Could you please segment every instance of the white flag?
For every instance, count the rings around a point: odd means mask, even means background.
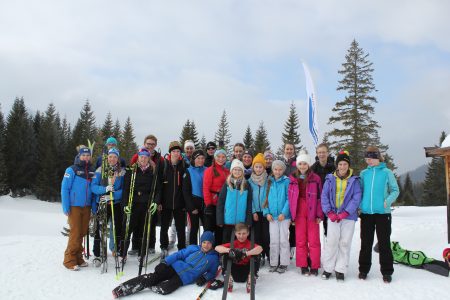
[[[316,94],[311,76],[307,66],[303,61],[303,65],[306,81],[307,103],[308,124],[309,130],[313,140],[315,146],[319,145],[318,144],[318,137],[317,114],[317,103]]]

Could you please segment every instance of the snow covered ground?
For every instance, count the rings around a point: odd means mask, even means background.
[[[8,196],[2,196],[0,202],[0,299],[84,299],[112,299],[111,290],[121,282],[137,275],[137,260],[130,258],[125,268],[125,274],[119,282],[115,279],[113,259],[109,259],[109,272],[101,275],[100,270],[90,266],[78,272],[72,272],[65,269],[62,264],[67,238],[60,234],[61,227],[66,224],[66,219],[62,212],[60,204],[48,203],[28,198],[19,198],[13,199]],[[337,283],[333,278],[326,282],[319,277],[303,277],[296,270],[293,261],[286,274],[269,274],[266,266],[261,270],[256,291],[257,299],[378,299],[450,299],[450,279],[424,271],[396,265],[392,284],[383,283],[379,272],[378,255],[374,253],[373,258],[374,264],[367,281],[357,280],[357,260],[360,243],[359,238],[359,224],[357,224],[353,242],[349,272],[344,283]],[[446,207],[419,208],[415,207],[400,207],[393,212],[392,239],[399,241],[404,248],[424,251],[428,256],[441,259],[442,248],[449,246],[446,242]],[[194,299],[202,289],[194,285],[181,288],[169,296],[157,295],[148,290],[126,298],[131,300],[146,299]],[[248,299],[244,284],[235,284],[235,288],[228,299]],[[203,299],[221,299],[221,291],[208,291]]]

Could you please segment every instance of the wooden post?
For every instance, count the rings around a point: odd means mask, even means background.
[[[450,154],[447,154],[445,157],[445,167],[446,177],[447,197],[447,227],[448,239],[448,243],[450,243]]]

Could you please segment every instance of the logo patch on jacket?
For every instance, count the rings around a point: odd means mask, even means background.
[[[65,172],[64,177],[69,178],[70,178],[70,174],[66,173]]]

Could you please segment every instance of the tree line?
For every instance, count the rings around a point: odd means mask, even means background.
[[[24,98],[16,98],[6,120],[0,108],[0,194],[10,193],[13,197],[34,194],[37,198],[49,201],[60,201],[60,182],[66,167],[73,163],[77,145],[86,144],[88,140],[95,143],[94,156],[100,155],[105,139],[113,135],[119,142],[119,149],[122,157],[128,162],[137,149],[133,126],[129,116],[122,127],[118,119],[114,123],[112,113],[108,113],[102,126],[96,126],[96,118],[87,99],[73,130],[65,117],[61,118],[54,105],[50,104],[45,112],[37,112],[32,116],[25,106]],[[365,52],[354,39],[345,56],[344,62],[337,73],[342,77],[338,82],[337,90],[342,92],[342,98],[336,102],[328,122],[332,129],[324,134],[323,142],[329,144],[331,153],[336,153],[341,149],[349,150],[352,158],[352,167],[357,174],[366,167],[364,157],[366,146],[376,145],[383,151],[388,167],[395,171],[396,167],[388,151],[389,147],[381,142],[378,132],[380,126],[374,117],[377,100],[374,94],[377,90],[373,81],[374,65],[369,60],[369,54]],[[433,158],[429,166],[426,179],[422,186],[414,187],[408,175],[401,189],[401,195],[398,203],[406,205],[442,205],[446,203],[445,176],[442,158]],[[300,122],[294,103],[290,103],[289,114],[284,124],[284,130],[281,135],[281,144],[292,143],[297,150],[301,149]],[[260,153],[271,148],[267,130],[262,119],[254,134],[248,124],[241,141],[246,147]],[[232,142],[227,113],[223,110],[213,140],[220,146],[231,152]],[[187,140],[192,140],[197,148],[206,148],[207,139],[204,134],[200,139],[194,120],[188,118],[182,127],[179,139],[182,144]],[[274,152],[281,157],[283,151],[281,147]]]

